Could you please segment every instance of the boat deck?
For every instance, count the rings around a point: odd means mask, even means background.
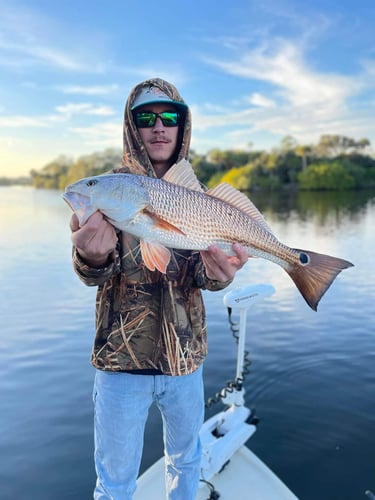
[[[220,500],[233,500],[234,498],[240,500],[299,500],[273,472],[252,452],[245,446],[241,446],[231,458],[230,461],[220,473],[214,475],[209,482],[214,486],[216,491],[220,494]],[[134,500],[143,500],[147,499],[160,500],[165,500],[164,469],[164,459],[162,458],[152,466],[139,478],[137,490],[134,496]],[[208,500],[210,493],[210,488],[202,483],[197,495],[196,500]]]

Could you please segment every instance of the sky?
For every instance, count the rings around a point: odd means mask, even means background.
[[[161,77],[174,84],[191,108],[193,121],[192,148],[196,153],[203,154],[214,148],[268,150],[278,146],[284,136],[291,136],[300,144],[316,144],[322,134],[341,134],[355,139],[368,138],[375,151],[375,0],[234,0],[164,1],[139,0],[63,0],[0,0],[0,176],[15,177],[28,174],[32,168],[39,170],[62,154],[77,160],[79,156],[122,146],[122,124],[124,105],[129,92],[137,83],[152,77]]]

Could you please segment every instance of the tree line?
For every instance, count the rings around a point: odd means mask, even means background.
[[[371,144],[368,139],[356,140],[342,135],[322,135],[317,145],[299,145],[293,137],[289,136],[284,137],[278,146],[270,151],[253,151],[250,144],[248,150],[228,150],[212,149],[207,154],[201,155],[192,151],[190,159],[197,176],[201,182],[210,187],[222,182],[226,182],[243,191],[252,191],[289,189],[314,190],[342,190],[375,187],[375,158],[368,153]],[[116,149],[108,149],[80,157],[75,161],[63,154],[39,170],[30,171],[32,185],[37,188],[57,189],[62,190],[67,185],[81,178],[104,173],[121,165],[122,159],[121,151]]]

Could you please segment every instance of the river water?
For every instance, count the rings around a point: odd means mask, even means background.
[[[356,266],[341,273],[321,301],[317,313],[309,309],[290,279],[278,266],[260,259],[251,259],[237,275],[229,289],[256,283],[271,283],[277,291],[274,295],[258,305],[248,314],[247,345],[252,364],[245,381],[247,404],[256,409],[260,422],[248,445],[302,500],[361,500],[367,490],[375,491],[375,281],[373,260],[375,241],[375,192],[305,193],[295,195],[256,195],[253,199],[279,238],[290,246],[331,254],[352,261]],[[69,211],[58,192],[4,186],[0,190],[0,288],[1,292],[0,367],[0,499],[5,500],[91,499],[94,482],[91,391],[94,371],[89,362],[94,326],[94,289],[85,287],[72,272],[70,258]],[[209,355],[205,364],[205,385],[207,398],[217,392],[235,375],[236,346],[228,327],[227,314],[222,301],[227,290],[214,293],[205,292],[209,338]],[[161,422],[157,410],[152,410],[146,431],[142,471],[162,455]],[[223,408],[215,405],[206,416]]]

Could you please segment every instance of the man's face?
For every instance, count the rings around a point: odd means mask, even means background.
[[[171,165],[170,161],[175,151],[177,145],[179,126],[167,126],[163,125],[161,118],[157,117],[155,124],[153,126],[144,128],[139,127],[138,131],[142,139],[151,162],[158,176],[161,177],[168,169]],[[176,108],[172,105],[165,103],[155,103],[142,106],[136,109],[136,112],[147,112],[160,113],[168,111],[177,112]]]

